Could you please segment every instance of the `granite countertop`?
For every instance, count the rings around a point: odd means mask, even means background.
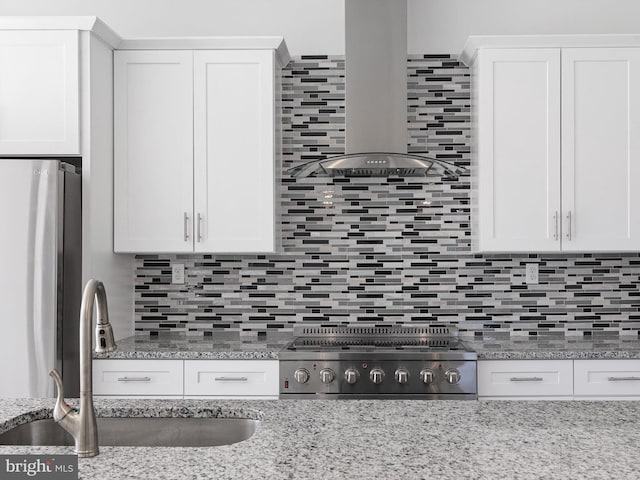
[[[98,400],[96,404],[99,414],[114,415],[188,414],[263,417],[262,423],[252,438],[233,445],[204,448],[101,447],[99,456],[91,459],[78,459],[81,479],[274,479],[356,479],[388,478],[450,480],[471,479],[583,479],[640,478],[640,469],[636,460],[640,434],[640,402],[523,402],[447,401],[297,400],[216,402],[202,401]],[[41,418],[49,415],[50,400],[0,400],[0,430],[5,430],[7,424],[35,416]],[[42,454],[71,453],[71,447],[18,447],[0,446],[0,454],[38,453]]]
[[[636,336],[605,335],[590,337],[579,337],[544,335],[531,337],[501,336],[486,336],[480,339],[462,339],[466,344],[477,352],[478,359],[487,360],[525,360],[536,359],[545,360],[580,359],[640,359],[640,339]]]
[[[241,359],[251,360],[270,359],[278,359],[278,353],[292,338],[291,333],[284,332],[271,334],[266,336],[245,336],[232,332],[209,336],[191,336],[178,333],[169,333],[157,335],[135,335],[118,341],[118,350],[108,354],[94,354],[94,358],[131,359],[216,359],[220,360]],[[578,359],[640,359],[640,339],[636,336],[603,335],[591,337],[578,337],[547,335],[528,337],[490,335],[480,338],[461,335],[461,339],[469,346],[477,352],[479,360]]]
[[[265,360],[278,358],[278,353],[292,338],[291,333],[276,333],[263,336],[244,336],[234,332],[224,332],[211,336],[192,336],[179,333],[163,333],[159,335],[135,335],[116,341],[118,347],[115,352],[104,354],[94,353],[94,358],[129,359],[205,359],[228,360]]]

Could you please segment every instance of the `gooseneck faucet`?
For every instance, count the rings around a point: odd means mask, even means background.
[[[94,299],[97,304],[97,322],[95,332],[96,352],[101,353],[113,352],[117,348],[109,320],[106,293],[102,282],[92,279],[86,284],[82,298],[80,320],[80,394],[79,411],[75,410],[65,403],[62,379],[57,369],[51,370],[50,374],[56,382],[58,392],[55,406],[53,412],[54,420],[75,438],[75,453],[80,457],[92,457],[98,455],[98,435],[92,395],[92,345],[91,330],[93,317]]]

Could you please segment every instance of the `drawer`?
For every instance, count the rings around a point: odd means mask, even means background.
[[[95,395],[133,395],[137,396],[156,395],[183,395],[183,360],[93,360],[93,387]]]
[[[505,360],[503,361],[478,361],[478,397],[502,396],[525,397],[548,396],[573,396],[573,360]]]
[[[279,368],[277,360],[186,360],[185,365],[185,396],[240,396],[244,397],[263,396],[279,396]]]
[[[574,365],[574,391],[576,396],[640,396],[640,360],[575,360]]]

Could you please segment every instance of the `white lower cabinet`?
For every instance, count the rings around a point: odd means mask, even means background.
[[[235,398],[258,399],[277,399],[279,394],[279,368],[277,360],[148,360],[95,359],[93,363],[93,389],[96,396],[139,398],[213,398],[226,399]]]
[[[95,359],[93,363],[93,393],[99,397],[151,398],[272,399],[279,398],[279,365],[277,360],[153,360]],[[478,397],[482,399],[523,400],[580,400],[640,400],[640,359],[627,360],[479,360],[477,364]]]
[[[254,398],[277,397],[279,393],[279,366],[277,360],[270,361],[252,360],[234,360],[222,361],[186,360],[185,365],[185,397],[247,397]]]
[[[93,360],[93,389],[95,395],[116,396],[136,396],[183,397],[183,360],[114,360]]]
[[[574,365],[574,393],[576,398],[593,399],[597,398],[624,399],[631,397],[640,398],[640,360],[575,360]]]
[[[478,379],[478,398],[529,399],[537,399],[552,398],[557,399],[573,397],[573,360],[488,360],[478,362],[477,369]]]

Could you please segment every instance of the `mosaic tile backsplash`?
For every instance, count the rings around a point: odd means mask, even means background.
[[[637,335],[640,330],[640,254],[557,254],[479,255],[470,253],[470,187],[468,175],[455,182],[411,178],[293,179],[283,176],[280,185],[284,253],[276,255],[225,256],[211,255],[141,255],[136,257],[135,302],[137,332],[181,331],[194,335],[207,335],[220,330],[238,330],[250,335],[291,329],[295,322],[322,322],[328,324],[371,321],[381,324],[417,322],[446,322],[479,336],[494,331],[528,336],[549,332],[568,335],[588,335],[606,331]],[[470,167],[470,71],[451,55],[422,55],[408,58],[408,151],[420,152]],[[284,168],[313,159],[344,153],[345,138],[344,57],[307,56],[294,59],[283,73]],[[524,284],[524,263],[539,263],[539,285]],[[171,263],[185,263],[186,285],[171,285]]]

